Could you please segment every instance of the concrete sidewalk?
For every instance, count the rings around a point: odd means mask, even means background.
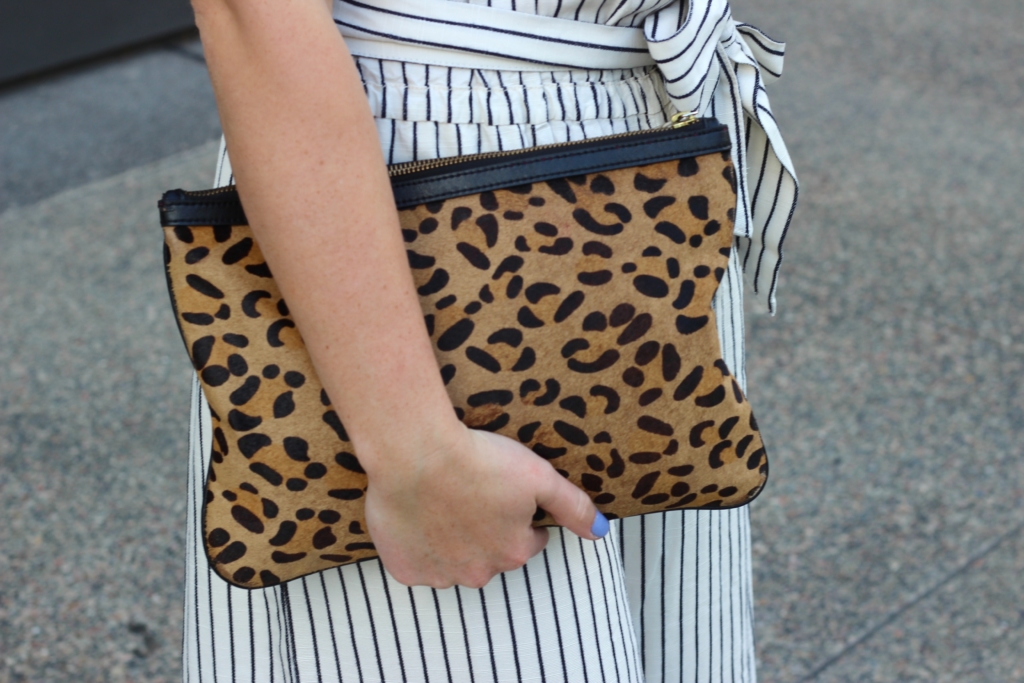
[[[1024,7],[1014,0],[804,3],[793,0],[743,1],[734,14],[790,41],[784,78],[768,90],[802,180],[802,197],[787,245],[777,318],[748,314],[749,390],[772,457],[772,482],[752,508],[759,676],[764,682],[1024,682],[1024,395],[1024,275],[1024,211],[1019,180],[1024,172],[1024,73],[1020,68]],[[154,202],[164,188],[207,186],[215,157],[210,98],[193,43],[161,48],[0,94],[0,202],[0,309],[0,507],[6,520],[0,532],[0,682],[178,681],[189,366],[170,315],[161,264]],[[132,146],[130,127],[175,128],[192,149]],[[139,73],[182,82],[173,113]],[[74,130],[66,104],[67,100],[97,107]],[[72,150],[98,141],[107,156],[76,159]],[[136,106],[101,103],[131,86]]]

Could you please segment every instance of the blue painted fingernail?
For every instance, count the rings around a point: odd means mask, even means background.
[[[609,532],[609,521],[599,510],[596,514],[592,527],[591,532],[595,537],[600,538],[604,537]]]

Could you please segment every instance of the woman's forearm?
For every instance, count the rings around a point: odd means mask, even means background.
[[[371,476],[381,461],[408,465],[420,454],[442,446],[458,425],[439,375],[414,289],[378,137],[354,63],[333,24],[324,0],[196,0],[194,4],[237,184],[252,227],[325,386]]]
[[[323,0],[193,0],[239,190],[249,221],[307,346],[317,371],[348,431],[370,483],[364,500],[367,528],[388,571],[405,585],[482,586],[497,573],[518,567],[544,547],[548,533],[530,526],[537,506],[545,508],[561,524],[589,539],[606,532],[589,497],[557,473],[550,464],[513,439],[466,429],[457,420],[441,379],[416,295],[376,130],[358,75]]]

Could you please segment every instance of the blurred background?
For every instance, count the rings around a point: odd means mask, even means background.
[[[1017,0],[830,0],[736,0],[734,15],[789,43],[784,79],[768,88],[802,183],[801,201],[789,234],[776,317],[748,313],[749,391],[773,459],[771,483],[752,508],[759,679],[772,682],[1024,682],[1024,276],[1017,265],[1024,261],[1024,5]],[[179,681],[189,365],[171,316],[162,271],[155,201],[164,189],[206,187],[212,179],[220,126],[187,2],[162,0],[142,4],[111,0],[23,2],[0,0],[0,539],[0,683]]]

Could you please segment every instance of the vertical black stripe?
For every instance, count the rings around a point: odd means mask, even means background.
[[[563,88],[561,83],[552,78],[552,79],[555,84],[557,98],[561,112],[560,119],[564,122],[567,116],[567,112],[562,94]]]
[[[576,628],[578,645],[582,663],[585,683],[589,683],[589,676],[587,668],[587,663],[586,650],[583,645],[582,634],[577,602],[573,586],[572,573],[569,566],[567,553],[565,551],[566,546],[565,531],[562,527],[557,527],[558,531],[561,537],[563,552],[561,553],[563,559],[567,581],[570,593],[570,601],[572,605],[575,624]]]
[[[552,609],[551,613],[554,621],[563,681],[568,682],[567,666],[563,641],[558,613],[558,607],[556,603],[554,588],[547,549],[545,548],[542,553],[551,601]],[[540,648],[538,635],[538,650]],[[534,622],[536,631],[536,619]]]
[[[633,670],[639,656],[637,645],[635,630],[629,610],[628,597],[624,581],[625,577],[620,576],[618,581],[612,581],[613,599],[619,628],[619,632],[625,651],[627,643],[631,645],[634,655],[632,661],[629,660],[627,651],[627,681],[632,681],[635,672],[638,683],[642,678],[642,672]],[[614,558],[612,554],[611,540],[604,547],[609,567],[613,566]],[[624,572],[624,567],[620,565],[620,572]],[[623,527],[623,520],[618,523]]]
[[[619,525],[620,547],[620,557],[621,565],[625,567],[626,554],[625,533],[625,521],[620,521]]]
[[[220,186],[222,181],[221,180],[222,172],[225,160],[227,157],[227,150],[225,142],[222,137],[221,148],[219,154],[218,161],[216,165],[215,178],[215,185]]]
[[[635,82],[632,79],[624,81],[626,88],[629,93],[634,106],[633,115],[636,116],[638,125],[639,125],[639,116],[641,112],[640,104],[636,97],[634,90]]]
[[[431,87],[430,80],[430,64],[424,66],[424,86],[426,94],[426,110],[425,119],[428,121],[432,121],[431,109],[432,101],[432,96],[434,91]]]
[[[765,147],[763,156],[759,165],[759,172],[754,191],[750,199],[750,204],[752,216],[756,218],[757,214],[757,210],[756,206],[760,193],[771,149],[772,148],[765,137]],[[750,127],[747,126],[746,145],[749,150]]]
[[[527,595],[527,602],[529,606],[535,640],[535,644],[538,664],[541,674],[541,682],[547,682],[546,673],[542,653],[535,606],[532,588],[530,582],[528,566],[524,565],[522,568]]]
[[[465,649],[466,651],[467,663],[470,674],[471,683],[475,683],[475,679],[468,634],[469,632],[467,628],[465,618],[460,589],[458,585],[453,588],[455,592],[459,612],[460,622],[462,629]]]
[[[279,637],[279,654],[281,658],[282,677],[285,681],[291,679],[291,666],[290,651],[287,645],[288,635],[284,619],[284,612],[280,596],[280,588],[278,587],[273,590],[273,595],[275,603],[275,613],[277,620]]]
[[[396,134],[396,119],[390,119],[390,136],[388,156],[388,164],[395,163],[395,143],[397,135]]]
[[[736,272],[737,259],[734,254],[731,254],[727,270],[729,274],[728,280],[729,306],[729,316],[732,340],[731,359],[730,357],[729,368],[736,368],[737,364],[736,359],[744,357],[738,353],[742,339],[742,328],[737,327],[735,317],[737,306],[736,292],[733,289],[739,285],[737,279],[743,276]]]
[[[301,683],[301,674],[299,669],[297,648],[295,636],[294,623],[294,618],[290,596],[290,591],[289,584],[283,583],[280,588],[280,592],[284,605],[284,610],[286,621],[286,630],[288,637],[289,651],[292,668],[292,674],[296,683]]]
[[[779,273],[781,268],[783,256],[783,247],[797,204],[799,196],[799,187],[794,180],[793,197],[787,217],[778,239],[778,259],[774,268],[768,294],[769,312],[775,314],[775,306],[771,298],[775,295],[777,286]]]
[[[694,547],[696,555],[694,582],[694,610],[693,623],[695,663],[695,668],[694,679],[695,683],[699,680],[699,676],[701,656],[699,631],[700,631],[699,621],[700,595],[700,570],[701,566],[700,561],[700,511],[694,509],[693,513],[695,521],[694,528]]]
[[[289,646],[290,640],[290,636],[287,624],[287,614],[282,599],[281,588],[277,587],[274,591],[275,605],[275,612],[277,616],[279,633],[280,652],[282,659],[282,677],[286,679],[294,681],[293,649]]]
[[[247,607],[249,627],[250,653],[251,680],[255,682],[256,678],[255,649],[255,638],[254,619],[252,603],[252,591],[246,591],[247,601]]]
[[[749,151],[752,128],[748,122],[745,126],[745,146]]]
[[[409,87],[405,62],[401,62],[401,68],[403,85],[402,106],[402,114],[401,118],[404,122],[409,120],[408,111]]]
[[[214,573],[212,569],[206,569],[206,576],[209,620],[210,628],[210,647],[212,662],[213,682],[217,682],[218,675],[216,659],[217,651],[216,651],[213,598],[213,581]],[[203,425],[202,415],[200,418],[198,427],[199,441],[202,457],[201,461],[208,471],[210,461],[207,450],[204,446]],[[204,478],[203,490],[206,491],[208,484],[208,473]],[[201,528],[203,518],[200,512],[199,523]],[[202,532],[205,547],[205,528]]]
[[[572,87],[571,89],[575,103],[576,117],[575,121],[580,121],[582,126],[582,114],[578,90],[575,86],[574,71],[568,71],[569,78],[569,82]]]
[[[511,97],[502,77],[500,71],[495,71],[501,89],[505,96],[506,103],[508,110],[508,125],[515,125],[519,123],[515,115],[512,102]]]
[[[494,117],[493,110],[491,105],[492,89],[481,69],[474,70],[479,76],[483,84],[486,95],[486,100],[485,98],[487,113],[487,125],[493,127],[494,125]]]
[[[317,678],[318,683],[322,683],[323,679],[322,673],[321,660],[317,636],[317,626],[314,618],[312,606],[310,599],[307,581],[307,577],[303,576],[301,579],[302,586],[310,627],[310,632],[316,666]]]
[[[611,96],[609,84],[604,84],[603,89],[605,94],[607,107],[606,116],[607,119],[612,119],[615,117],[613,111],[613,102]],[[599,75],[599,80],[603,80],[603,70]]]
[[[386,83],[387,83],[384,72],[384,64],[382,60],[378,62],[378,66],[380,75],[381,105],[381,109],[380,118],[389,118],[388,114],[387,97],[387,88]]]
[[[714,550],[712,543],[714,534],[711,523],[712,517],[715,513],[709,510],[703,516],[708,522],[708,677],[710,681],[712,677],[712,665],[715,659],[713,646],[714,642],[715,627],[713,623],[715,619],[715,589],[712,583],[715,577]]]
[[[376,562],[381,575],[381,580],[386,600],[389,615],[393,630],[398,661],[403,683],[407,683],[407,677],[404,664],[403,649],[400,641],[398,628],[386,574],[382,562]]]
[[[189,485],[192,502],[192,532],[189,539],[189,544],[192,554],[193,581],[194,591],[193,597],[194,615],[195,619],[194,624],[196,641],[197,671],[200,683],[203,679],[202,656],[202,644],[200,635],[199,594],[199,574],[200,570],[195,538],[199,537],[201,545],[205,543],[205,534],[200,534],[199,530],[201,515],[196,499],[196,461],[202,468],[202,459],[199,453],[201,449],[201,442],[197,443],[201,434],[200,426],[202,417],[201,412],[202,405],[198,377],[193,379],[193,412],[195,416],[194,432],[197,436],[191,439],[195,457],[189,458],[192,462],[189,471]],[[209,571],[204,566],[203,571]]]
[[[581,557],[583,569],[583,574],[586,580],[587,591],[592,618],[592,624],[594,635],[594,647],[596,651],[596,658],[598,662],[602,681],[607,680],[605,672],[601,646],[601,640],[597,622],[596,611],[591,581],[591,576],[587,566],[585,551],[582,545],[582,539],[576,537],[580,545]]]
[[[518,648],[512,611],[507,585],[505,573],[501,573],[500,577],[509,629],[512,645],[512,651],[516,672],[516,676],[518,680],[522,679],[521,667],[518,655]]]
[[[728,564],[729,570],[729,623],[730,645],[730,681],[734,683],[736,678],[735,669],[735,658],[737,650],[734,617],[735,607],[734,603],[735,599],[735,572],[733,550],[733,524],[737,516],[730,511],[728,524],[727,541],[729,552]]]
[[[356,567],[358,572],[371,629],[372,638],[374,647],[375,657],[381,681],[385,680],[382,661],[373,614],[373,609],[370,600],[365,580],[362,569],[363,563],[356,563]]]
[[[687,620],[684,614],[684,599],[686,591],[686,526],[688,517],[691,513],[685,510],[680,512],[681,520],[680,547],[679,608],[679,615],[680,625],[678,646],[680,659],[679,670],[679,683],[683,683],[685,667],[685,627]]]
[[[601,558],[600,549],[595,547],[595,558],[601,583],[602,596],[604,600],[606,620],[612,653],[612,659],[615,666],[616,676],[617,680],[619,677],[619,668],[618,655],[615,646],[614,638],[612,637],[613,629],[611,621],[611,611],[610,606],[614,600],[609,600]],[[628,680],[632,679],[629,659],[625,647],[625,643],[623,638],[623,660],[627,675]],[[580,540],[581,552],[584,551],[582,539]],[[620,634],[622,633],[620,623]]]
[[[786,172],[779,161],[779,173],[772,204],[768,215],[763,225],[761,239],[761,247],[754,276],[754,289],[755,293],[759,292],[761,266],[763,261],[763,257],[767,246],[767,233],[771,225],[778,204],[782,183],[785,176]]]
[[[452,93],[453,95],[452,80],[452,67],[447,67],[447,87],[448,85],[447,94],[447,123],[451,124],[453,121]]]
[[[494,683],[498,683],[498,676],[496,666],[495,655],[489,620],[486,605],[485,592],[482,588],[477,590],[480,597],[482,609],[482,614],[484,621],[489,654],[491,664]]]
[[[445,669],[447,673],[448,683],[453,683],[452,675],[452,671],[449,660],[448,651],[444,627],[442,621],[442,611],[439,602],[437,590],[432,588],[431,590],[438,624],[438,631],[440,636],[442,647],[442,652],[445,665]],[[472,681],[472,669],[470,666],[470,675]]]
[[[234,624],[234,620],[232,598],[233,588],[230,586],[225,586],[224,588],[227,598],[227,609],[229,622],[228,626],[229,634],[229,642],[231,669],[231,678],[232,682],[237,679],[236,670],[236,665]]]
[[[274,683],[275,679],[275,665],[274,656],[275,650],[274,646],[273,629],[271,618],[271,611],[267,593],[270,591],[265,590],[261,591],[263,596],[265,609],[265,614],[267,618],[268,648],[268,659],[270,667],[270,683]],[[280,653],[280,647],[276,650]]]
[[[724,643],[724,613],[726,606],[726,602],[724,596],[724,573],[722,541],[723,536],[722,527],[722,513],[714,515],[718,526],[717,532],[718,536],[718,575],[719,597],[718,601],[719,609],[719,669],[720,677],[723,677],[725,668],[724,663],[725,652]]]
[[[325,572],[322,571],[317,573],[323,597],[325,609],[327,617],[330,639],[335,660],[335,668],[339,683],[343,680],[341,669],[340,657],[338,649],[338,638],[334,627],[332,614],[333,610],[328,592],[326,586],[326,582],[324,576]]]
[[[410,602],[420,655],[425,683],[429,683],[429,676],[422,636],[415,600],[414,592],[412,587],[407,587],[408,594]]]
[[[351,642],[359,681],[363,681],[363,675],[361,667],[361,662],[355,634],[352,611],[349,600],[347,589],[347,584],[341,567],[338,567],[337,574],[342,590],[343,600],[345,604],[345,610],[347,617]],[[374,641],[376,649],[375,633],[374,635]],[[371,629],[372,627],[372,615],[371,617]],[[359,579],[362,581],[361,574]]]
[[[749,195],[746,185],[746,173],[738,170],[746,168],[746,151],[743,145],[736,144],[734,148],[736,155],[737,176],[740,201],[738,208],[742,209],[746,221],[746,225],[751,226],[751,217],[747,207]],[[738,140],[742,128],[742,124],[739,117],[739,113],[742,109],[742,104],[737,101],[735,93],[736,87],[734,76],[721,56],[716,52],[715,57],[719,64],[720,70],[728,84],[728,95],[732,103],[733,121],[733,129]]]
[[[666,677],[666,627],[667,619],[665,599],[666,597],[666,529],[669,517],[667,513],[660,514],[662,528],[661,539],[660,576],[661,587],[659,596],[660,600],[661,647],[661,680],[664,681]]]
[[[358,71],[361,82],[364,90],[364,94],[368,95],[369,91],[366,79],[363,70],[362,61],[359,57],[355,57],[356,66]]]
[[[644,107],[644,116],[647,128],[653,128],[649,115],[650,109],[643,83],[637,82],[637,90],[639,90]]]
[[[550,75],[545,73],[536,74],[541,84],[541,93],[545,106],[545,114],[544,121],[548,126],[551,119],[551,107],[546,85],[545,76],[551,77]],[[551,80],[553,83],[553,78]]]
[[[645,515],[639,516],[640,530],[640,566],[641,586],[640,609],[640,656],[644,666],[645,676],[647,669],[647,661],[646,638],[647,631],[646,614],[646,596],[647,582],[646,559],[648,548],[646,533],[646,523],[647,519]]]

